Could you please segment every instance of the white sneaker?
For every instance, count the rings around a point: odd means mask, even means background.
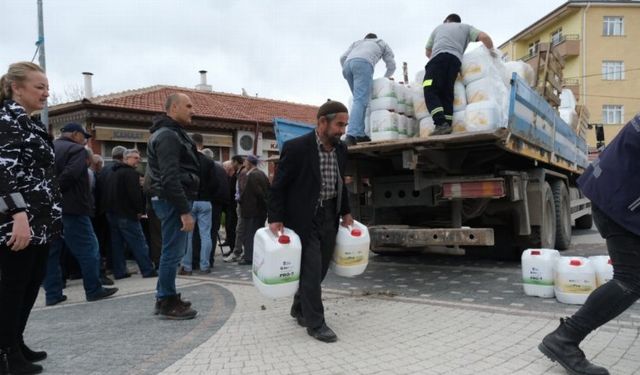
[[[224,258],[223,257],[223,261],[227,263],[236,262],[240,260],[240,257],[233,253],[228,256]]]

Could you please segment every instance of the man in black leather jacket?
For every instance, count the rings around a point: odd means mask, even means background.
[[[182,300],[176,289],[175,280],[179,263],[185,253],[187,241],[187,233],[194,229],[194,219],[191,214],[192,202],[197,198],[199,186],[199,162],[195,145],[182,127],[191,124],[191,119],[194,114],[192,102],[186,94],[175,93],[168,96],[165,104],[166,114],[155,118],[150,131],[152,133],[148,143],[148,164],[147,171],[151,186],[151,200],[153,208],[162,223],[162,252],[160,260],[155,309],[155,313],[165,318],[182,320],[194,318],[197,313],[191,306],[190,302]]]

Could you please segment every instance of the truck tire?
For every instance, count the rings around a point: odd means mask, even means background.
[[[542,225],[531,227],[532,231],[529,242],[529,247],[552,248],[555,246],[556,238],[556,219],[554,198],[551,187],[548,182],[545,182],[543,186],[542,217]]]
[[[576,229],[591,229],[593,225],[593,216],[590,214],[579,217],[575,221],[575,225]]]
[[[569,192],[564,182],[564,181],[558,179],[551,182],[551,188],[554,200],[555,216],[555,233],[555,249],[560,250],[564,250],[568,249],[571,243],[571,217],[569,196]]]

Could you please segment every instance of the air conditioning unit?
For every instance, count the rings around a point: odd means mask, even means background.
[[[240,131],[240,130],[236,132],[235,147],[235,154],[240,155],[247,155],[254,154],[255,133],[250,131]],[[259,133],[257,144],[257,149],[255,154],[260,155],[262,154],[262,133]]]

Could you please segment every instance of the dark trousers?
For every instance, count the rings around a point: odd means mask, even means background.
[[[423,88],[426,105],[432,117],[436,127],[441,126],[446,122],[451,124],[453,117],[454,85],[461,66],[460,60],[454,55],[447,53],[440,53],[428,61],[425,67],[425,74],[423,84]]]
[[[261,216],[253,217],[243,217],[242,219],[245,224],[244,236],[243,241],[244,248],[243,259],[249,261],[253,261],[253,247],[254,237],[257,230],[265,226],[266,215]]]
[[[318,208],[312,223],[312,231],[302,239],[302,252],[300,282],[298,290],[294,297],[292,310],[302,314],[308,327],[315,328],[320,326],[324,321],[324,309],[321,294],[321,284],[327,273],[334,250],[338,223],[335,200],[329,200],[323,207]]]
[[[592,207],[593,217],[598,230],[605,239],[614,270],[614,275],[613,279],[602,285],[590,294],[584,305],[568,320],[567,324],[582,334],[582,337],[619,315],[632,305],[640,298],[640,237],[624,229],[596,207]]]
[[[111,237],[110,228],[107,219],[106,214],[100,213],[91,219],[95,234],[98,240],[101,259],[100,271],[102,276],[106,275],[106,268],[112,269],[112,262]]]
[[[217,243],[220,243],[219,234],[221,223],[221,216],[223,211],[223,207],[221,204],[212,202],[212,224],[211,228],[212,250],[210,256],[210,264],[213,265],[214,261],[216,246],[217,248]],[[222,247],[219,251],[223,252]]]
[[[157,270],[159,263],[161,254],[162,242],[161,222],[152,208],[149,202],[147,209],[147,220],[141,220],[149,248],[149,255]]]
[[[20,251],[11,251],[4,243],[0,248],[0,347],[4,348],[19,344],[23,339],[23,335],[30,313],[38,294],[40,286],[45,275],[49,245],[31,245]]]
[[[225,238],[225,242],[230,246],[230,250],[235,248],[236,228],[238,219],[236,210],[237,208],[237,203],[235,202],[228,204],[224,206],[223,211],[225,215],[225,231],[226,233]]]

